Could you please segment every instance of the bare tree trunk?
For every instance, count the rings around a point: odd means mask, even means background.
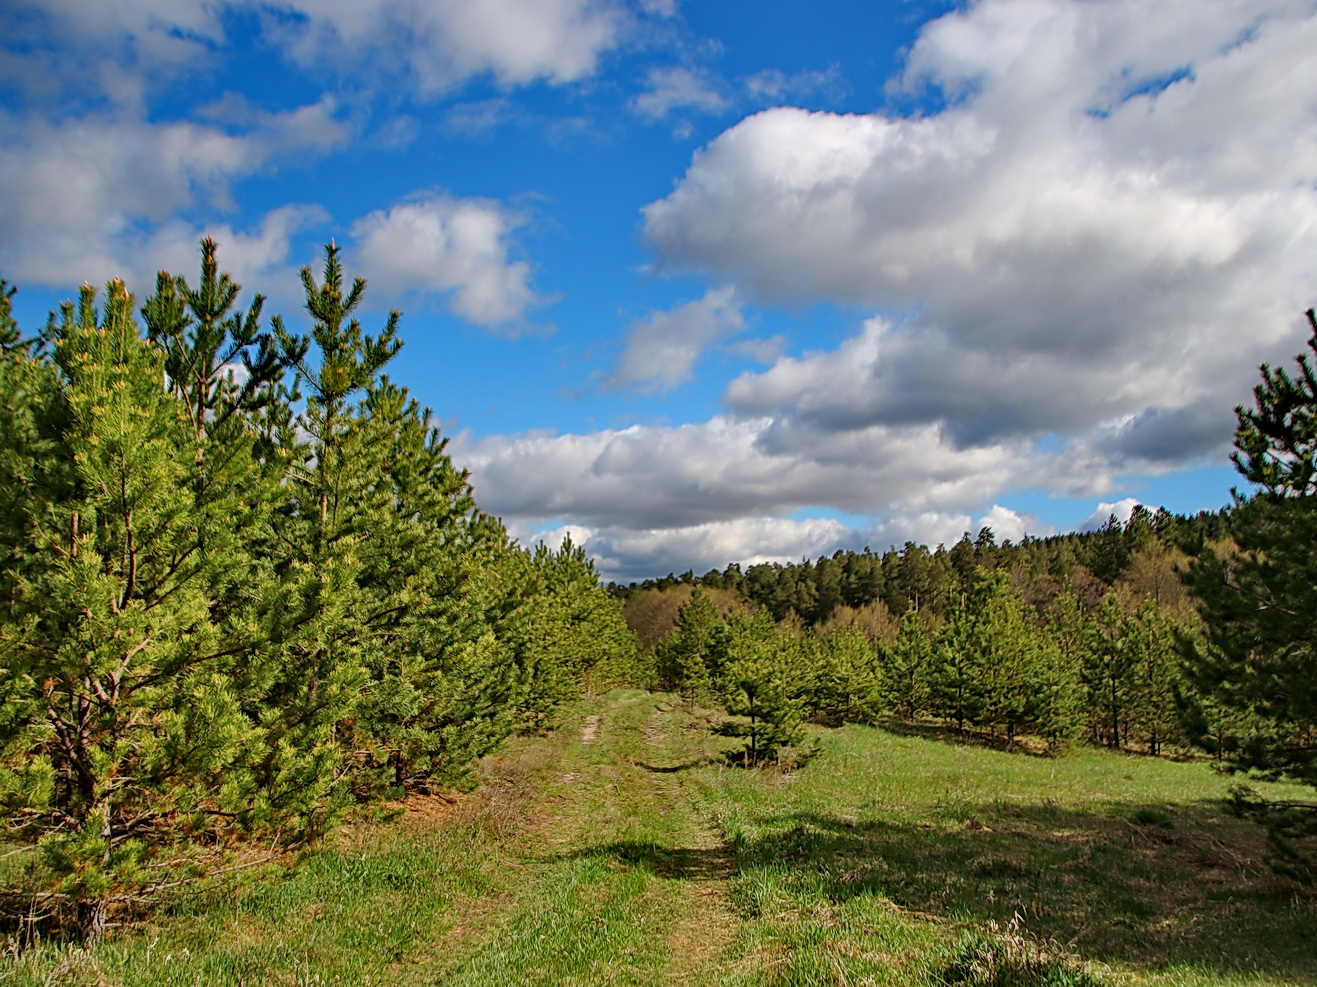
[[[101,898],[79,902],[77,906],[77,915],[78,931],[83,944],[87,946],[93,946],[103,938],[108,922],[108,903]]]

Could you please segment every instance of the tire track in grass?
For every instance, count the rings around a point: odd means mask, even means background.
[[[691,742],[673,744],[675,734],[696,724],[678,708],[660,706],[653,711],[642,733],[647,748],[651,753],[650,782],[656,798],[667,810],[683,816],[686,832],[683,847],[672,850],[670,877],[681,882],[682,901],[665,941],[669,957],[667,980],[672,983],[724,983],[720,970],[741,924],[729,899],[728,883],[737,871],[733,852],[710,819],[702,817],[681,777],[684,771],[708,760],[714,754],[707,745],[701,745],[695,758],[690,757]],[[672,757],[674,745],[688,760]]]
[[[648,693],[626,692],[608,695],[569,737],[560,732],[561,758],[543,784],[544,823],[512,849],[520,867],[507,885],[507,900],[448,946],[450,959],[438,977],[425,982],[455,985],[572,984],[726,984],[726,965],[719,960],[735,937],[738,923],[728,901],[725,884],[734,870],[732,856],[716,831],[698,816],[681,777],[684,769],[704,761],[703,734],[688,735],[683,711],[667,717]]]

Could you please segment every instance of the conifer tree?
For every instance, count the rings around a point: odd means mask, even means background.
[[[744,764],[753,765],[772,757],[782,748],[794,744],[800,736],[804,705],[803,698],[809,686],[807,669],[797,641],[778,631],[769,613],[763,609],[752,617],[740,609],[728,613],[711,654],[711,665],[716,671],[716,687],[724,708],[736,719],[727,726],[729,733],[747,739],[741,755]]]
[[[697,589],[691,597],[678,611],[676,628],[656,647],[656,666],[662,688],[679,692],[692,699],[707,695],[711,685],[709,661],[715,634],[724,622],[707,594]]]
[[[1151,597],[1144,599],[1137,614],[1129,624],[1130,643],[1137,663],[1137,684],[1130,716],[1135,730],[1143,735],[1149,754],[1160,755],[1165,744],[1181,739],[1180,716],[1175,697],[1177,687],[1182,689],[1175,627]]]
[[[930,712],[930,684],[936,652],[934,638],[917,609],[912,604],[904,612],[895,643],[879,651],[885,663],[883,682],[886,704],[892,711],[908,720],[914,720]]]
[[[1083,655],[1082,672],[1090,707],[1094,712],[1094,735],[1112,749],[1121,747],[1131,727],[1130,720],[1138,703],[1140,662],[1130,622],[1115,593],[1107,593],[1094,619],[1088,623]]]
[[[808,703],[809,707],[833,720],[847,722],[872,722],[885,711],[882,670],[874,650],[863,632],[852,626],[842,626],[818,640],[808,639],[814,653],[805,655],[812,666],[812,681]]]
[[[1317,352],[1317,313],[1306,313],[1312,333],[1307,352],[1297,357],[1293,371],[1263,365],[1253,408],[1239,407],[1233,459],[1239,473],[1258,491],[1250,500],[1237,493],[1230,526],[1238,551],[1226,556],[1203,545],[1186,578],[1198,601],[1205,628],[1204,640],[1187,637],[1183,643],[1194,686],[1207,703],[1239,712],[1237,734],[1222,738],[1223,753],[1231,766],[1272,777],[1285,776],[1317,786],[1317,642],[1312,615],[1317,612],[1317,453],[1317,377],[1311,353]],[[1200,734],[1199,743],[1214,743]]]
[[[8,530],[1,577],[8,606],[0,632],[0,656],[9,690],[0,729],[5,755],[0,772],[0,806],[22,835],[37,843],[49,900],[76,902],[83,936],[95,940],[105,928],[109,903],[148,895],[200,856],[200,845],[186,846],[184,833],[211,832],[213,846],[230,827],[287,823],[265,808],[249,768],[264,744],[242,693],[227,673],[233,639],[211,610],[228,573],[247,564],[230,532],[236,519],[218,509],[222,498],[198,499],[194,477],[197,439],[179,402],[162,390],[163,354],[139,337],[130,297],[121,282],[110,283],[102,314],[90,286],[46,328],[51,363],[6,366],[43,386],[26,390],[36,429],[6,429],[8,442],[34,440],[35,447],[4,450],[9,462],[26,460],[23,471],[6,477],[7,497],[24,523]]]
[[[524,685],[518,703],[518,719],[522,725],[541,727],[549,723],[558,705],[579,695],[582,678],[592,669],[612,662],[624,667],[634,661],[637,643],[623,619],[620,606],[600,585],[596,568],[581,546],[576,546],[567,536],[556,553],[541,542],[533,553],[517,552],[510,562],[507,586],[509,611],[498,626],[510,645]]]

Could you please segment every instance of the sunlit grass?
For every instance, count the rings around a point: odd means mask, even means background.
[[[631,690],[584,702],[564,713],[562,728],[544,737],[521,738],[485,765],[485,787],[458,801],[415,799],[399,820],[359,821],[295,870],[272,869],[235,887],[200,892],[113,934],[92,954],[52,941],[0,954],[0,984],[124,987],[349,984],[408,987],[433,984],[920,985],[1279,985],[1317,982],[1317,949],[1309,936],[1317,913],[1311,894],[1271,873],[1258,829],[1225,813],[1220,802],[1231,782],[1204,763],[1181,763],[1081,749],[1059,758],[1033,757],[974,745],[952,734],[930,736],[860,727],[816,731],[819,752],[798,771],[728,767],[708,715],[669,698]],[[596,740],[582,743],[582,721],[601,715]]]

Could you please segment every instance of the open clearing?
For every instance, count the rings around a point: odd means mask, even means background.
[[[819,730],[819,755],[795,772],[726,768],[709,716],[664,696],[623,690],[576,705],[548,737],[519,739],[484,766],[485,784],[469,797],[412,797],[387,820],[357,822],[295,872],[270,873],[237,889],[200,893],[105,943],[94,955],[48,944],[0,959],[0,985],[367,985],[672,984],[689,985],[940,984],[967,937],[1027,944],[1048,956],[1073,955],[1107,983],[1177,985],[1317,983],[1316,898],[1267,870],[1259,831],[1222,813],[1218,802],[1230,783],[1205,766],[1087,751],[1052,760],[972,746],[934,731]]]

